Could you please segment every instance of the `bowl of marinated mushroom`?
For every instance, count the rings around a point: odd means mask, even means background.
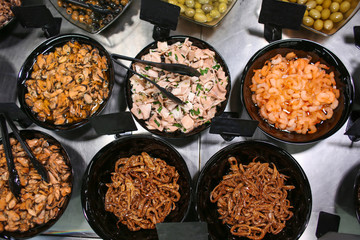
[[[184,104],[179,104],[168,98],[161,93],[159,89],[149,82],[129,71],[126,77],[127,81],[126,89],[128,106],[132,114],[139,124],[150,132],[163,137],[174,138],[179,138],[191,136],[199,133],[209,127],[213,118],[222,114],[225,109],[230,94],[231,82],[230,73],[226,63],[219,53],[210,45],[202,40],[193,37],[185,36],[172,36],[166,40],[151,43],[138,53],[135,58],[156,62],[184,64],[193,68],[200,73],[199,77],[195,76],[191,76],[175,73],[138,63],[133,63],[132,67],[136,72],[145,76],[154,81],[160,86],[164,88],[180,99]]]
[[[42,127],[55,131],[72,129],[80,127],[88,123],[90,118],[99,114],[105,107],[110,97],[114,82],[114,71],[112,62],[108,53],[101,44],[89,37],[77,34],[67,34],[54,37],[42,43],[28,56],[20,70],[18,77],[18,97],[22,109],[33,122]]]
[[[349,116],[354,97],[354,92],[352,79],[346,67],[334,53],[319,44],[312,41],[301,39],[288,39],[273,42],[256,52],[247,63],[241,77],[241,99],[250,118],[259,122],[258,127],[267,135],[279,141],[297,144],[313,143],[329,137],[338,131],[345,123]]]
[[[94,34],[99,33],[103,30],[109,26],[119,18],[131,4],[132,0],[105,0],[107,1],[99,0],[74,0],[70,1],[62,0],[50,0],[50,1],[57,11],[67,20],[71,23],[80,28],[90,33]]]
[[[190,208],[191,188],[191,178],[186,164],[184,160],[174,147],[159,138],[146,135],[136,135],[115,140],[104,147],[94,156],[84,174],[81,195],[82,206],[85,217],[92,228],[101,238],[126,240],[131,239],[158,239],[155,225],[164,222],[182,222],[186,217]]]
[[[212,240],[229,239],[265,239],[269,240],[278,239],[299,239],[306,228],[310,218],[312,206],[312,196],[309,182],[305,173],[296,160],[286,151],[272,144],[262,141],[245,141],[230,145],[220,150],[211,157],[200,172],[196,188],[196,205],[199,219],[208,223],[209,234]]]
[[[18,199],[15,197],[10,190],[8,181],[9,175],[7,168],[5,153],[2,141],[0,147],[0,174],[2,177],[0,180],[1,189],[0,194],[0,236],[4,238],[30,238],[50,228],[61,216],[69,203],[72,191],[73,181],[73,176],[72,169],[69,157],[67,153],[60,143],[53,137],[45,133],[34,130],[23,130],[19,132],[26,141],[35,157],[45,168],[48,172],[48,182],[43,180],[31,163],[30,159],[25,151],[21,146],[12,133],[9,135],[15,166],[19,176],[21,191]]]

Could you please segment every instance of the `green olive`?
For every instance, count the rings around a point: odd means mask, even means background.
[[[195,10],[192,8],[186,8],[185,11],[185,15],[189,17],[193,17],[195,14]]]
[[[210,16],[213,18],[219,18],[221,14],[220,13],[217,9],[214,9],[210,11]]]
[[[290,2],[295,3],[296,3],[297,0],[290,0]]]
[[[304,16],[308,16],[309,15],[309,11],[307,10],[305,10]]]
[[[324,9],[329,8],[332,2],[330,1],[332,0],[324,0],[323,4],[322,5],[322,6]]]
[[[218,10],[220,13],[224,13],[227,9],[227,5],[224,3],[220,3],[218,7]]]
[[[193,8],[195,5],[195,1],[193,0],[185,0],[185,5],[190,8]]]
[[[202,4],[202,9],[205,13],[209,13],[213,8],[213,6],[209,4],[204,4],[203,6]]]
[[[329,9],[334,13],[334,12],[338,12],[339,10],[340,5],[339,4],[338,2],[332,2]]]
[[[316,7],[316,1],[314,0],[312,0],[306,3],[307,9],[308,10],[310,10]]]
[[[184,13],[186,8],[183,4],[178,3],[177,6],[181,7],[180,8],[180,13]]]
[[[199,2],[201,4],[208,4],[209,2],[209,0],[197,0],[197,2]]]
[[[213,19],[210,15],[209,13],[206,14],[207,22],[209,22],[213,21]]]
[[[311,27],[314,23],[314,19],[308,16],[304,16],[306,17],[303,17],[303,23],[306,27],[307,26]]]
[[[324,22],[322,20],[318,19],[315,21],[313,26],[315,30],[321,31],[323,28]]]
[[[316,9],[312,9],[309,11],[309,15],[314,19],[319,19],[321,17],[321,13],[317,10]]]
[[[168,3],[175,5],[177,5],[178,2],[175,0],[168,0]]]
[[[324,9],[323,8],[321,5],[318,5],[314,8],[320,12]]]
[[[331,1],[336,2],[340,4],[343,0],[333,0]]]
[[[195,9],[195,15],[197,13],[201,13],[205,15],[204,11],[200,8],[201,9]]]
[[[332,13],[329,18],[335,23],[340,22],[343,18],[343,14],[340,12],[334,12],[336,13]]]
[[[316,2],[319,6],[320,5],[322,4],[324,0],[316,0]]]
[[[340,6],[340,10],[342,13],[346,13],[350,8],[351,4],[347,1],[345,1],[341,3]]]
[[[331,20],[328,20],[324,21],[324,29],[330,31],[333,27],[334,26],[332,21]]]
[[[304,4],[302,5],[306,4],[307,0],[297,0],[298,5],[299,4]]]
[[[179,4],[183,4],[184,5],[185,4],[185,0],[177,0]]]
[[[199,12],[195,13],[194,18],[194,20],[198,22],[205,23],[207,20],[207,18],[205,14],[203,13],[197,13]]]
[[[328,19],[331,13],[332,12],[328,9],[323,9],[321,12],[321,19],[325,20]]]

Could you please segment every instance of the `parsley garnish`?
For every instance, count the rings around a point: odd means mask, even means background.
[[[175,56],[175,60],[178,61],[178,57],[176,53]]]
[[[207,69],[200,69],[201,76],[202,75],[207,74],[209,69],[210,68],[205,68]]]
[[[189,111],[193,116],[197,115],[196,116],[200,114],[200,112],[199,107],[196,111],[193,109],[189,110]]]
[[[146,65],[145,70],[148,70],[152,68],[151,66],[147,66]]]
[[[172,52],[170,51],[168,54],[168,56],[172,56]]]
[[[216,70],[219,70],[220,66],[221,65],[217,64],[212,67],[212,68]]]
[[[203,88],[201,84],[197,83],[196,90],[196,91],[201,90],[203,90]]]
[[[174,123],[173,126],[175,126],[179,128],[182,128],[182,125],[178,123]]]
[[[160,124],[155,118],[154,121],[157,125],[159,128],[160,126]]]
[[[161,106],[156,110],[160,113],[162,109],[162,106]]]

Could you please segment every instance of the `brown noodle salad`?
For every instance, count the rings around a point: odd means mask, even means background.
[[[118,223],[121,223],[127,226],[130,231],[137,231],[141,229],[154,229],[156,224],[164,221],[167,215],[176,207],[175,202],[178,202],[180,198],[178,179],[179,175],[174,166],[169,166],[165,161],[158,158],[152,158],[145,151],[140,155],[133,155],[129,158],[120,158],[115,165],[115,172],[113,172],[111,178],[112,182],[106,185],[108,188],[105,198],[105,210],[113,213],[119,219]]]
[[[287,191],[296,188],[291,185],[285,185],[284,182],[288,177],[278,172],[274,164],[255,162],[255,157],[252,162],[247,165],[238,164],[235,157],[231,157],[227,160],[230,164],[230,173],[224,176],[222,181],[213,190],[210,195],[210,201],[217,204],[218,212],[223,223],[231,226],[230,233],[236,236],[243,237],[256,240],[264,238],[266,233],[278,234],[285,227],[286,221],[292,217],[294,213],[289,210],[292,206],[287,198]]]

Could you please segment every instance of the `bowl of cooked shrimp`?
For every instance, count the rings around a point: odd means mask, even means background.
[[[138,123],[150,132],[163,137],[174,138],[179,138],[191,136],[199,133],[209,127],[213,118],[222,114],[225,109],[230,94],[231,82],[230,73],[226,63],[220,54],[209,44],[199,39],[188,36],[173,36],[163,41],[158,41],[151,43],[138,53],[135,58],[156,62],[183,64],[196,69],[202,75],[198,76],[189,76],[170,72],[157,68],[138,63],[133,63],[132,66],[135,71],[149,78],[168,91],[180,99],[185,104],[178,104],[165,96],[152,84],[135,74],[128,72],[127,77],[127,102],[132,114]]]
[[[245,67],[241,79],[241,98],[247,112],[251,118],[259,122],[259,128],[267,135],[282,142],[298,144],[313,143],[331,136],[341,128],[348,119],[354,97],[354,90],[351,76],[342,62],[334,53],[317,43],[302,39],[287,39],[273,42],[261,49],[252,56]]]
[[[286,151],[272,144],[262,141],[245,141],[232,144],[220,150],[211,157],[200,172],[196,187],[196,205],[199,219],[208,223],[209,234],[212,240],[229,239],[237,240],[244,239],[265,239],[269,240],[276,239],[299,239],[306,228],[311,214],[312,204],[312,196],[309,182],[305,173],[296,160]]]

